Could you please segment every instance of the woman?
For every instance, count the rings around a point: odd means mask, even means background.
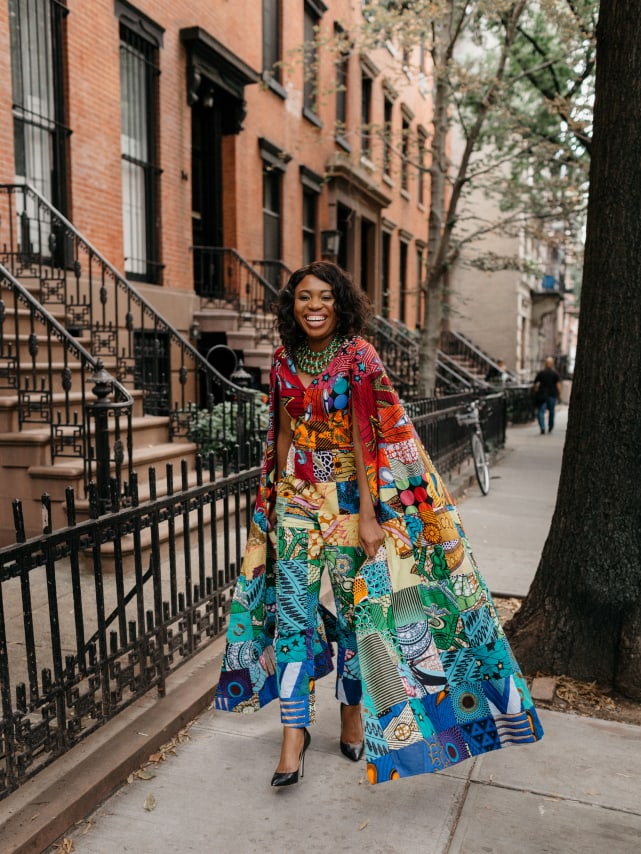
[[[332,641],[337,641],[337,698],[341,703],[341,752],[356,762],[365,747],[371,783],[442,769],[468,757],[508,745],[539,740],[543,733],[524,680],[510,650],[488,590],[475,565],[456,510],[387,377],[375,349],[361,336],[368,316],[366,299],[344,271],[329,262],[316,262],[296,271],[278,297],[278,324],[283,345],[276,350],[270,378],[270,424],[258,498],[230,616],[225,657],[214,705],[221,710],[251,711],[279,696],[283,729],[282,751],[271,785],[286,786],[298,782],[310,737],[307,728],[314,720],[314,682],[332,669]],[[336,604],[335,617],[319,603],[321,574],[327,566]]]

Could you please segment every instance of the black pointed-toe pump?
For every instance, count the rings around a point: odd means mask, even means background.
[[[364,740],[356,744],[345,742],[341,739],[340,742],[340,749],[343,755],[352,761],[356,762],[360,760],[364,751]],[[345,708],[345,704],[341,703],[340,705],[341,723],[342,725],[343,708]]]
[[[274,772],[271,781],[271,787],[283,787],[296,784],[300,778],[304,777],[304,763],[305,753],[311,742],[311,737],[307,729],[304,727],[304,737],[303,746],[299,756],[299,762],[298,767],[295,771],[287,772]]]

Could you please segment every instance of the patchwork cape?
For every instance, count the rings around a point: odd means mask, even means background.
[[[338,393],[349,398],[349,406],[340,405],[360,434],[368,482],[377,517],[387,537],[374,558],[364,560],[354,582],[354,620],[363,687],[363,710],[368,778],[373,783],[443,769],[472,756],[510,745],[537,741],[544,734],[525,681],[503,631],[487,585],[478,570],[457,511],[388,378],[375,348],[358,336],[344,343],[331,364],[312,384],[328,414]],[[252,712],[278,696],[273,641],[276,628],[275,555],[268,534],[267,514],[274,498],[279,378],[296,369],[282,346],[275,353],[270,382],[270,421],[258,495],[240,575],[231,608],[224,661],[215,699],[217,709]],[[332,616],[320,605],[308,663],[310,679],[320,678],[332,669]],[[301,418],[318,417],[308,406]]]

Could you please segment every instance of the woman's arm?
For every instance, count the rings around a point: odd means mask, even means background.
[[[364,461],[361,439],[357,423],[353,421],[352,428],[354,451],[360,500],[359,517],[359,539],[367,557],[374,557],[378,549],[384,540],[384,532],[377,519],[369,487]]]

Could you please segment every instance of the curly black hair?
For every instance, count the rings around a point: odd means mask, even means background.
[[[336,264],[328,261],[315,261],[293,272],[287,283],[279,293],[276,303],[277,327],[283,344],[292,352],[306,340],[306,335],[295,320],[293,310],[295,288],[305,277],[311,275],[331,286],[338,318],[336,333],[338,337],[345,338],[363,334],[372,311],[371,305],[365,292],[354,284],[351,275]]]

